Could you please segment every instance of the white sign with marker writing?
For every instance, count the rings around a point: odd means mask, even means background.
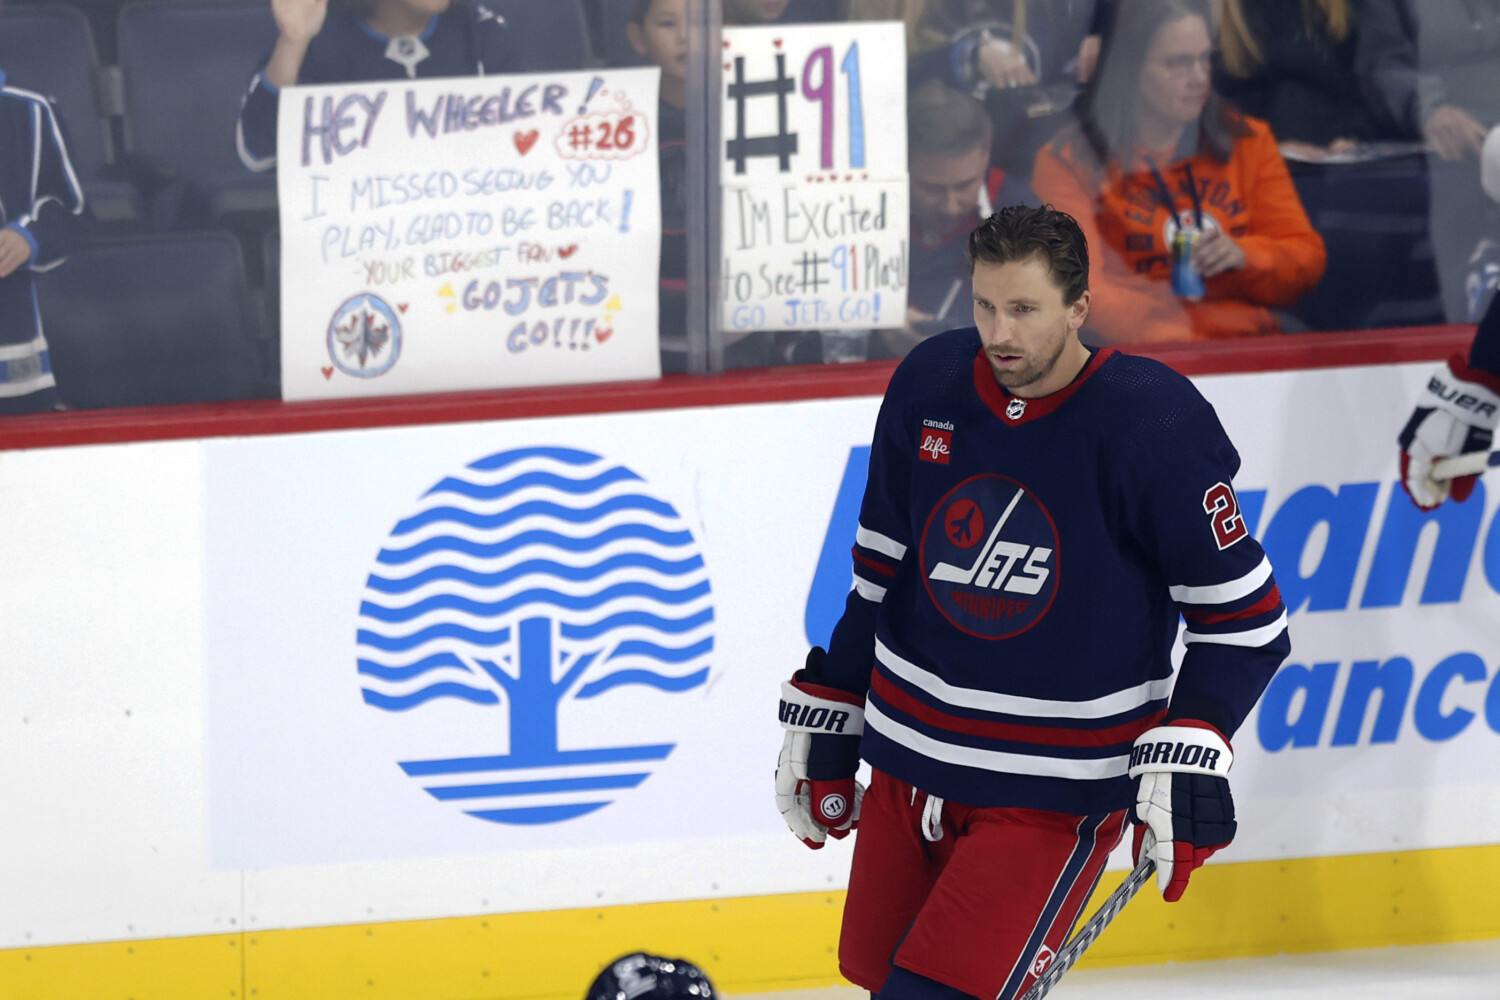
[[[864,329],[899,326],[904,322],[908,282],[909,192],[907,171],[904,29],[898,21],[792,26],[735,27],[723,29],[723,101],[721,325],[730,333],[784,329]]]
[[[278,129],[282,294],[282,394],[290,400],[657,377],[660,373],[657,330],[660,212],[656,125],[657,68],[522,76],[497,76],[287,88],[282,94]]]

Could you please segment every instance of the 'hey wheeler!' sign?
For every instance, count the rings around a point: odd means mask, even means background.
[[[282,257],[282,382],[284,399],[303,399],[654,377],[659,375],[657,320],[660,219],[656,119],[658,70],[650,68],[589,73],[485,77],[288,88],[281,96],[278,143]]]
[[[903,27],[897,22],[727,28],[723,31],[722,190],[722,325],[730,333],[782,329],[862,329],[899,326],[905,321],[909,228]]]

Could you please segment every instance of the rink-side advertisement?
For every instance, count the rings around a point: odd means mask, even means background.
[[[18,710],[0,722],[15,809],[31,818],[4,831],[13,919],[0,929],[0,946],[119,937],[227,931],[233,914],[270,928],[839,889],[848,875],[849,841],[812,853],[788,833],[772,803],[778,685],[827,634],[851,584],[848,555],[878,399],[856,398],[16,453],[0,465],[0,504],[27,531],[3,541],[10,579],[6,700]],[[1234,485],[1246,524],[1267,548],[1289,610],[1293,654],[1234,739],[1239,836],[1212,864],[1500,844],[1500,482],[1486,478],[1468,502],[1421,514],[1396,485],[1395,436],[1431,364],[1199,378],[1244,459]],[[110,822],[80,823],[78,807]]]
[[[526,76],[497,76],[287,88],[281,95],[278,142],[282,293],[282,396],[294,400],[656,377],[659,373],[657,271],[661,246],[656,124],[658,69],[648,68]]]
[[[900,326],[905,322],[909,249],[909,190],[905,125],[905,35],[899,22],[727,27],[722,31],[721,185],[721,323],[729,340],[752,331],[792,329],[857,330]]]

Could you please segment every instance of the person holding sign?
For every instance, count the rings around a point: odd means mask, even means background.
[[[505,18],[481,3],[447,0],[270,0],[280,34],[264,67],[255,75],[243,101],[237,125],[236,141],[241,161],[252,171],[265,171],[275,166],[278,96],[281,88],[297,84],[325,84],[387,79],[453,77],[536,70],[572,69],[549,57],[545,39],[519,37]]]
[[[1080,99],[1079,120],[1045,147],[1038,156],[1031,183],[1041,199],[1079,218],[1096,250],[1091,279],[1101,301],[1090,317],[1090,332],[1105,343],[1208,339],[1279,333],[1282,327],[1273,309],[1291,306],[1320,280],[1328,258],[1322,239],[1310,223],[1270,129],[1264,122],[1230,111],[1210,90],[1212,45],[1207,4],[1201,0],[1136,0],[1121,5],[1098,71]]]

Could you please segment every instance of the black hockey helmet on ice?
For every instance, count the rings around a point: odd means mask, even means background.
[[[616,959],[598,975],[587,991],[585,1000],[705,1000],[717,996],[710,980],[698,967],[684,960],[667,958],[637,951]]]

